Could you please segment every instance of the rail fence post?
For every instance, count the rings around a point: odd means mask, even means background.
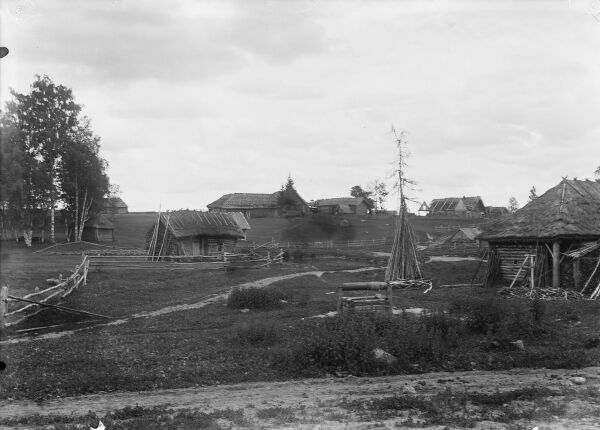
[[[8,289],[8,287],[6,286],[2,286],[0,289],[0,330],[3,330],[5,327],[5,315],[7,312]]]

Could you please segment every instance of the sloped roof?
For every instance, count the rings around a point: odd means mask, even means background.
[[[247,220],[241,212],[229,212],[229,213],[234,219],[238,225],[239,228],[243,230],[249,230],[252,228],[251,227]]]
[[[491,214],[507,214],[510,212],[509,211],[506,207],[502,206],[487,206],[485,212]]]
[[[178,239],[193,236],[216,236],[243,237],[243,234],[233,216],[229,213],[209,212],[205,212],[189,210],[182,210],[178,211],[172,211],[161,214],[161,222],[168,227],[173,236]]]
[[[450,238],[450,240],[458,236],[459,235],[461,235],[465,237],[469,240],[475,240],[482,232],[482,230],[478,227],[462,227],[464,228],[459,228],[458,231],[453,234]]]
[[[112,197],[110,198],[104,198],[103,201],[103,207],[108,208],[106,207],[119,208],[127,208],[127,205],[121,198],[117,197]]]
[[[90,220],[86,221],[84,227],[88,227],[106,229],[114,229],[114,225],[113,222],[111,222],[107,216],[103,214],[100,214],[95,217],[91,218]]]
[[[232,193],[224,195],[215,201],[207,205],[208,208],[215,209],[246,209],[267,208],[271,209],[279,207],[279,191],[271,194],[255,193]]]
[[[478,202],[482,201],[481,196],[473,196],[471,197],[450,197],[437,199],[433,199],[428,209],[432,212],[454,210],[458,204],[461,199],[468,210],[473,210]]]
[[[344,197],[340,198],[321,199],[316,201],[315,203],[317,207],[322,206],[326,206],[347,205],[345,206],[354,205],[359,205],[364,202],[364,198],[360,197],[357,198],[353,197]]]
[[[512,214],[503,217],[484,226],[484,234],[480,237],[485,240],[524,239],[584,238],[593,238],[600,237],[600,183],[587,180],[565,180],[560,183]]]

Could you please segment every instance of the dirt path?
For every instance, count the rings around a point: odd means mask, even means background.
[[[314,271],[294,273],[266,278],[252,281],[225,288],[222,291],[205,296],[199,301],[195,303],[169,306],[152,311],[138,313],[125,318],[116,319],[106,323],[94,324],[94,325],[72,330],[54,331],[35,336],[19,337],[0,341],[0,345],[5,344],[12,344],[42,340],[55,339],[72,335],[79,332],[92,329],[97,327],[122,325],[135,319],[142,318],[151,318],[175,312],[197,309],[202,308],[217,301],[226,299],[231,291],[236,288],[246,288],[255,287],[262,288],[279,281],[306,276],[313,276],[320,277],[328,273],[357,273],[376,270],[381,270],[381,268],[375,267],[364,267],[364,268],[330,271]]]
[[[245,415],[263,428],[283,428],[280,423],[274,427],[268,420],[257,420],[256,411],[272,408],[288,408],[305,417],[309,417],[309,422],[296,421],[287,428],[366,428],[364,418],[360,419],[356,414],[343,407],[343,403],[399,395],[409,395],[415,398],[427,399],[439,393],[486,393],[492,395],[513,390],[535,387],[550,389],[562,394],[568,392],[579,397],[569,403],[564,416],[545,417],[542,421],[530,420],[531,425],[538,425],[540,430],[544,428],[587,429],[600,428],[600,416],[597,411],[600,391],[600,367],[577,370],[519,369],[500,372],[481,371],[361,378],[352,377],[340,379],[313,379],[298,381],[251,383],[182,389],[100,394],[55,399],[39,404],[29,401],[0,401],[0,419],[55,415],[70,416],[86,415],[90,410],[101,417],[108,412],[136,405],[147,408],[159,406],[168,406],[173,408],[198,409],[206,413],[230,408],[236,410],[243,409]],[[398,417],[392,418],[376,420],[380,425],[375,428],[391,428]],[[488,422],[483,428],[505,428],[501,422],[495,427]],[[560,397],[559,401],[566,402],[565,397]]]

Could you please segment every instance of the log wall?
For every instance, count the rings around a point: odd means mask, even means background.
[[[489,246],[494,249],[498,257],[499,269],[499,280],[503,281],[512,282],[524,260],[525,260],[527,254],[536,254],[536,248],[534,244],[497,244]]]

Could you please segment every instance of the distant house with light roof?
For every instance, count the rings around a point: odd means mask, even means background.
[[[367,215],[369,211],[364,198],[360,197],[357,198],[353,197],[344,197],[342,198],[334,198],[317,200],[315,204],[318,213],[323,213],[337,215]]]
[[[436,199],[433,199],[428,207],[424,202],[419,209],[420,212],[427,212],[428,216],[460,217],[473,218],[482,218],[485,214],[486,208],[480,196],[464,197],[452,197]]]

